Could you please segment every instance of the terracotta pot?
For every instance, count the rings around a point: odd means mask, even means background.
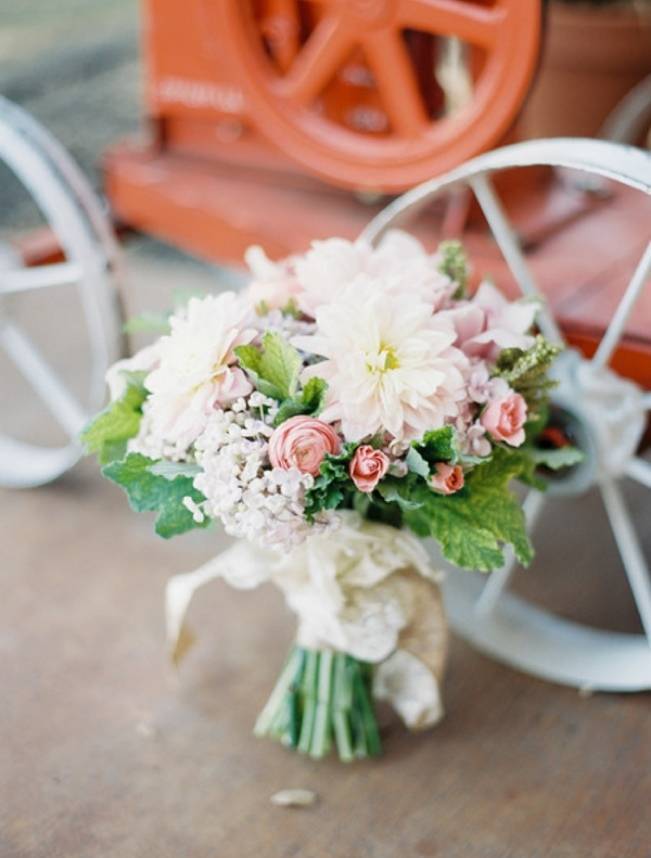
[[[609,5],[571,4],[552,1],[548,6],[545,40],[539,72],[520,120],[519,127],[521,135],[531,138],[555,136],[596,136],[609,113],[637,82],[651,72],[651,3]]]

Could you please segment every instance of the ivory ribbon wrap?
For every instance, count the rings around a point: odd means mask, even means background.
[[[177,665],[193,641],[183,621],[195,590],[219,577],[235,587],[248,590],[269,579],[283,591],[289,606],[298,616],[297,644],[311,649],[334,649],[377,665],[373,689],[376,698],[390,702],[410,729],[422,729],[437,723],[443,715],[440,687],[447,657],[447,626],[438,584],[441,575],[433,570],[423,546],[409,533],[366,521],[353,512],[343,512],[339,529],[322,535],[316,534],[294,549],[284,554],[239,542],[193,572],[174,576],[167,585],[166,598],[167,635],[172,660]]]

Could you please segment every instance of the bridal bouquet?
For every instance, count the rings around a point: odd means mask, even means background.
[[[297,642],[255,730],[318,757],[335,745],[342,759],[377,754],[380,746],[373,701],[379,696],[391,700],[410,727],[429,726],[441,716],[440,684],[445,658],[445,625],[434,572],[418,537],[434,537],[446,559],[463,568],[488,571],[503,565],[505,545],[525,564],[533,558],[521,507],[508,485],[514,477],[540,486],[539,468],[572,464],[572,451],[546,449],[538,443],[547,418],[548,371],[557,349],[535,333],[536,302],[508,300],[487,280],[470,293],[468,265],[461,245],[448,241],[431,255],[411,236],[394,230],[375,248],[338,239],[316,242],[306,254],[272,263],[258,247],[245,256],[254,277],[246,290],[192,298],[165,320],[166,331],[156,342],[108,371],[111,403],[84,432],[86,447],[99,455],[104,475],[124,488],[134,510],[157,512],[155,531],[165,538],[220,520],[228,534],[243,540],[204,568],[171,581],[167,611],[173,642],[177,643],[190,594],[203,581],[220,574],[237,587],[251,587],[268,579],[280,587],[298,618]]]

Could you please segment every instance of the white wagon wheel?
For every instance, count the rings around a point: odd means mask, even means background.
[[[508,591],[514,560],[487,578],[476,573],[449,573],[444,593],[452,625],[459,634],[488,655],[531,674],[572,686],[614,691],[633,691],[651,688],[651,585],[649,570],[620,488],[620,478],[627,477],[651,489],[651,464],[636,455],[651,406],[651,395],[607,368],[637,300],[651,273],[651,247],[649,243],[591,361],[572,349],[563,352],[556,368],[559,381],[556,401],[574,417],[588,458],[560,488],[565,494],[582,493],[590,484],[599,488],[645,634],[624,634],[592,628],[557,616]],[[651,194],[651,156],[639,149],[597,140],[557,139],[520,143],[482,155],[446,175],[424,183],[394,201],[370,223],[361,236],[376,243],[385,231],[415,214],[437,196],[459,186],[472,188],[493,236],[523,294],[539,294],[536,285],[489,176],[505,168],[545,165],[583,171],[623,183],[644,193]],[[549,310],[543,310],[539,328],[550,340],[562,341],[561,331]],[[546,496],[532,491],[525,500],[525,512],[532,528]]]
[[[58,446],[42,446],[0,433],[0,485],[11,487],[29,487],[44,484],[58,477],[75,463],[81,452],[78,435],[88,417],[100,407],[105,395],[104,375],[107,368],[122,352],[121,323],[118,295],[115,285],[119,257],[118,248],[106,217],[89,184],[75,163],[51,135],[21,108],[0,97],[0,158],[23,186],[54,233],[63,254],[63,261],[26,268],[19,256],[6,246],[0,248],[0,347],[64,432],[67,440]],[[85,397],[75,396],[67,382],[44,355],[42,349],[17,321],[15,311],[20,298],[39,289],[39,298],[55,299],[62,289],[74,289],[83,315],[90,352],[83,357],[89,364],[88,383]],[[0,396],[5,402],[6,390]]]

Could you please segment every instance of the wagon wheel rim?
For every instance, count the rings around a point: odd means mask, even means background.
[[[310,170],[345,187],[391,191],[402,190],[448,169],[496,143],[510,127],[525,96],[536,64],[540,30],[540,4],[535,0],[497,0],[492,7],[461,0],[311,0],[323,14],[309,38],[280,76],[272,67],[262,45],[250,5],[239,0],[226,0],[221,12],[231,63],[245,92],[247,112],[260,132]],[[472,101],[450,117],[428,118],[417,85],[414,67],[400,33],[410,29],[441,36],[455,36],[485,52],[485,61]],[[347,129],[310,109],[354,48],[361,50],[372,72],[393,132],[380,140]]]
[[[0,433],[0,485],[11,487],[29,487],[44,484],[61,475],[76,462],[81,453],[79,433],[89,416],[101,406],[105,396],[104,372],[123,350],[118,293],[115,287],[119,266],[119,254],[106,217],[82,173],[53,137],[23,110],[5,99],[0,99],[0,158],[16,177],[35,203],[54,233],[64,254],[64,261],[25,268],[16,257],[13,265],[5,259],[0,269],[0,348],[18,370],[26,384],[46,408],[67,437],[67,443],[50,447],[26,442]],[[86,397],[82,399],[71,391],[68,381],[47,360],[38,344],[12,317],[8,302],[22,294],[75,288],[81,306],[92,349],[90,378]]]
[[[619,383],[608,367],[642,292],[651,280],[651,241],[645,248],[592,358],[579,358],[570,351],[565,362],[580,381],[562,391],[571,375],[561,376],[561,396],[574,408],[577,395],[585,397],[586,421],[590,422],[589,388],[612,385],[631,406],[630,413],[622,411],[622,419],[635,424],[622,445],[616,467],[604,464],[605,456],[599,456],[602,443],[595,425],[590,426],[597,464],[589,478],[599,491],[643,629],[643,634],[621,634],[589,627],[557,616],[508,591],[515,563],[511,556],[503,567],[486,579],[461,571],[449,575],[444,588],[452,625],[461,636],[492,657],[531,674],[567,685],[611,691],[635,691],[651,688],[651,581],[647,562],[620,487],[622,478],[629,478],[651,490],[651,464],[636,454],[651,408],[651,394],[624,380]],[[463,186],[472,188],[499,248],[517,284],[525,295],[540,295],[535,282],[490,178],[492,172],[507,168],[533,166],[563,167],[597,174],[651,195],[651,156],[641,150],[603,141],[558,139],[517,144],[483,155],[444,176],[426,183],[395,200],[368,225],[360,238],[376,244],[388,229],[401,225],[438,195]],[[532,529],[543,508],[546,496],[532,490],[524,502],[525,517]],[[551,340],[562,341],[562,334],[549,309],[543,311],[540,327]]]

